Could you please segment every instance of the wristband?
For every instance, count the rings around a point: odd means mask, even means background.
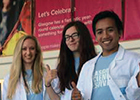
[[[45,84],[46,89],[47,88],[51,86],[51,84],[47,85]]]

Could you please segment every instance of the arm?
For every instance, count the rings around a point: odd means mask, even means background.
[[[46,87],[46,90],[51,100],[60,100],[60,98],[58,94],[56,94],[52,87],[53,86],[48,86],[50,87]]]
[[[46,91],[48,94],[51,100],[60,100],[60,99],[59,95],[55,92],[51,85],[52,80],[56,78],[57,76],[57,70],[55,69],[51,70],[49,66],[48,65],[46,66],[47,74],[45,79],[45,83]]]
[[[135,74],[131,77],[131,78],[128,84],[128,86],[126,90],[126,93],[128,100],[140,100],[140,89],[139,84],[140,86],[140,79],[139,81],[140,77],[139,74],[140,72],[139,71],[140,69],[137,68],[139,68],[137,65],[136,70]]]

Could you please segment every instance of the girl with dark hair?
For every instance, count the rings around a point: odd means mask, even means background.
[[[90,35],[90,33],[86,25],[79,21],[76,21],[68,23],[65,27],[64,27],[61,44],[59,58],[59,62],[57,67],[57,71],[55,70],[51,70],[50,71],[49,66],[46,66],[47,71],[46,84],[46,88],[51,100],[71,100],[72,82],[73,82],[76,84],[82,67],[85,62],[92,58],[96,56],[96,54],[92,39]],[[59,81],[57,85],[57,87],[61,90],[59,91],[60,95],[57,95],[59,94],[53,91],[56,89],[52,88],[51,83],[53,84],[58,79]],[[57,76],[58,78],[56,78]],[[53,82],[52,81],[53,79]]]

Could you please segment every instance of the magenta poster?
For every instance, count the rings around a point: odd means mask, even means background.
[[[62,30],[63,29],[65,24],[71,21],[71,11],[70,0],[36,0],[36,13],[35,28],[35,35],[38,39],[41,45],[41,47],[43,51],[50,50],[54,50],[59,49],[60,45]]]
[[[41,0],[36,0],[36,11],[35,24],[35,35],[38,39],[41,45],[41,47],[43,51],[50,50],[54,50],[59,49],[60,45],[61,38],[63,27],[64,29],[64,25],[71,21],[71,1],[73,0],[45,0],[47,1]],[[92,19],[96,13],[102,10],[115,10],[121,17],[121,3],[116,0],[115,1],[109,0],[103,1],[105,0],[75,0],[74,9],[74,20],[79,20],[85,23],[88,27],[91,32],[91,34],[94,42],[94,40],[95,40],[93,35],[91,27]],[[114,5],[115,3],[115,7]]]
[[[140,23],[139,25],[140,21],[140,0],[125,0],[125,6],[124,4],[125,8],[125,16],[124,21],[125,19],[124,24],[124,40],[129,40],[140,39]]]
[[[121,2],[120,2],[117,0],[75,0],[75,5],[76,9],[75,16],[76,19],[80,19],[80,21],[84,22],[87,26],[90,31],[92,37],[94,42],[95,42],[95,38],[93,34],[92,27],[92,21],[95,15],[101,11],[107,10],[111,10],[117,13],[121,19],[122,16],[121,13],[122,15],[121,10]],[[80,2],[80,6],[79,4]]]
[[[61,37],[62,35],[62,31],[64,27],[67,23],[71,21],[71,1],[74,1],[74,15],[73,13],[74,20],[79,20],[85,23],[90,31],[94,43],[96,43],[95,40],[95,38],[92,31],[92,20],[95,15],[96,14],[101,11],[106,10],[111,10],[115,12],[119,15],[119,16],[121,20],[124,15],[124,34],[122,38],[121,39],[122,41],[129,40],[138,39],[140,36],[140,29],[138,23],[140,20],[140,14],[138,13],[140,10],[140,2],[136,0],[131,1],[127,0],[123,1],[125,2],[123,4],[121,0],[45,0],[47,1],[41,0],[36,0],[36,4],[35,27],[35,35],[38,39],[41,45],[41,47],[43,51],[50,50],[58,50],[60,46]],[[123,8],[124,6],[124,10],[123,12]]]

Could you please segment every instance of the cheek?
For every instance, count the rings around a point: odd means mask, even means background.
[[[66,43],[67,47],[69,44],[67,41]]]
[[[80,40],[77,41],[78,47],[80,43]]]
[[[95,39],[98,43],[100,39],[100,37],[98,36],[96,36]]]
[[[34,51],[32,53],[35,57],[37,53],[38,52]]]
[[[119,41],[120,37],[120,35],[115,35],[111,37],[115,37],[114,38],[115,41]]]

